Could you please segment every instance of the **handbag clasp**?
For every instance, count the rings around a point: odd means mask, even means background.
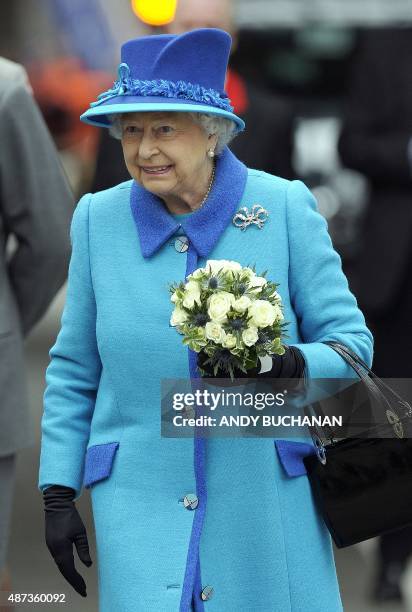
[[[394,431],[396,436],[401,439],[404,438],[404,430],[402,424],[398,415],[392,410],[387,409],[386,412],[386,417],[389,423],[392,427]]]
[[[321,440],[317,434],[313,435],[313,440],[315,445],[316,451],[317,456],[320,462],[324,465],[326,464],[326,453],[325,448]]]

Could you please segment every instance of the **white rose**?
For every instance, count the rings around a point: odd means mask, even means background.
[[[241,264],[235,261],[227,260],[225,260],[224,270],[227,271],[240,271],[242,268]]]
[[[171,296],[171,298],[170,298],[173,303],[176,303],[178,301],[177,292],[175,291]]]
[[[258,331],[256,327],[250,327],[248,328],[242,332],[242,339],[245,345],[250,347],[256,343],[258,339]]]
[[[195,280],[201,277],[205,272],[206,271],[205,268],[198,268],[191,274],[189,278],[191,278]]]
[[[275,320],[280,321],[284,320],[284,316],[280,307],[280,306],[276,304],[274,307],[276,315],[276,316]]]
[[[190,281],[186,283],[183,301],[183,306],[190,309],[194,307],[196,301],[199,305],[201,301],[200,298],[200,291],[199,284],[195,281]]]
[[[212,321],[207,323],[206,322],[205,330],[206,338],[215,342],[216,343],[222,343],[225,337],[225,332],[220,324],[216,322]]]
[[[240,313],[244,313],[252,303],[250,298],[247,296],[241,296],[240,298],[236,299],[233,303],[233,307],[236,311]]]
[[[212,274],[217,274],[220,270],[227,271],[239,271],[243,268],[238,262],[227,260],[208,260],[206,265],[209,269]]]
[[[249,267],[244,267],[242,271],[242,276],[245,277],[246,280],[250,280],[256,276],[255,272]]]
[[[188,316],[187,313],[181,308],[177,307],[173,310],[170,321],[171,326],[177,326],[181,325],[187,320]]]
[[[259,327],[264,327],[271,326],[277,318],[278,314],[279,307],[274,306],[265,300],[255,300],[251,305],[248,310],[249,315],[252,317],[251,322],[254,326]]]
[[[234,301],[234,296],[230,292],[221,291],[212,295],[209,299],[209,303],[208,312],[209,316],[212,321],[222,322],[226,320],[228,311],[229,311]]]
[[[206,263],[206,268],[209,272],[213,274],[213,275],[218,273],[224,266],[226,260],[208,260]]]
[[[223,347],[230,349],[234,348],[236,345],[236,336],[232,334],[228,333],[229,334],[226,334],[224,339],[222,343]]]
[[[263,277],[259,276],[252,277],[249,281],[250,288],[252,288],[257,291],[261,291],[263,287],[267,284],[267,280]]]

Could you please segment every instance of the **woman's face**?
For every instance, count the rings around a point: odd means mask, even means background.
[[[189,192],[196,192],[207,178],[210,168],[210,161],[206,152],[211,148],[215,148],[217,139],[215,135],[207,135],[201,126],[195,122],[189,114],[173,112],[124,113],[121,118],[122,132],[122,145],[126,165],[131,176],[147,190],[161,197],[173,196],[179,197]]]

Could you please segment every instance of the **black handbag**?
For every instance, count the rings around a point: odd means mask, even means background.
[[[412,407],[383,381],[349,348],[337,342],[327,341],[328,345],[336,351],[356,371],[367,390],[373,411],[383,417],[380,425],[368,428],[358,437],[350,437],[340,440],[328,439],[317,429],[310,428],[317,454],[308,455],[304,460],[315,501],[337,547],[342,548],[412,524]]]

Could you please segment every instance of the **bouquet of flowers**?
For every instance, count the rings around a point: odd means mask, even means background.
[[[183,343],[198,353],[202,351],[209,358],[202,363],[211,366],[216,377],[219,370],[233,380],[236,368],[245,373],[258,365],[259,357],[276,354],[281,356],[285,351],[282,342],[285,325],[280,296],[277,292],[277,284],[266,279],[266,273],[257,276],[254,267],[242,267],[238,262],[225,260],[208,260],[205,267],[196,269],[185,281],[170,286],[171,300],[174,305],[170,323],[183,337]],[[201,374],[207,373],[199,367]]]

